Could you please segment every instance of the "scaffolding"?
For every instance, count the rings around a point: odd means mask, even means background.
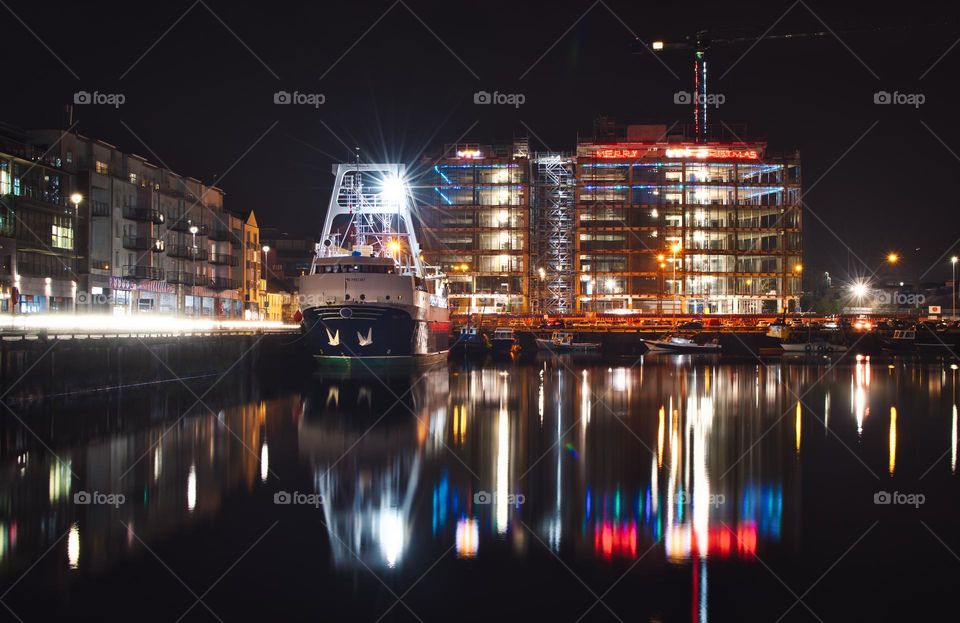
[[[566,314],[574,311],[575,279],[576,270],[575,263],[575,157],[560,153],[536,153],[531,160],[532,201],[533,205],[532,236],[539,262],[530,262],[531,282],[537,284],[536,294],[533,298],[536,312],[544,314]]]

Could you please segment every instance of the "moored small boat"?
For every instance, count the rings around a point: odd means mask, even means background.
[[[652,351],[686,353],[718,353],[722,351],[722,346],[716,338],[708,342],[699,345],[692,337],[669,334],[655,340],[650,340],[644,339],[643,343]]]
[[[559,332],[554,332],[549,339],[537,338],[536,343],[539,350],[546,350],[554,352],[591,352],[600,350],[601,344],[592,342],[573,342],[573,333]]]

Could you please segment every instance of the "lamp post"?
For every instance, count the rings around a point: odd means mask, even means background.
[[[956,269],[959,257],[953,255],[950,260],[951,262],[953,275],[952,280],[952,319],[956,320],[956,304],[957,300],[956,289]]]
[[[73,204],[75,209],[74,236],[73,238],[74,258],[73,274],[74,280],[73,305],[74,313],[78,313],[77,297],[79,286],[78,261],[79,227],[79,205],[83,200],[83,196],[80,192],[75,192],[70,195],[70,200]]]
[[[194,302],[195,311],[194,315],[195,319],[199,316],[199,312],[196,309],[197,305],[196,284],[198,280],[197,277],[197,254],[198,250],[196,242],[196,235],[200,229],[196,226],[191,224],[189,231],[192,235],[193,244],[192,246],[193,268],[192,290],[195,301]]]
[[[260,270],[261,278],[264,283],[263,290],[263,302],[260,306],[261,310],[261,319],[266,320],[267,283],[267,275],[266,275],[268,256],[270,249],[269,245],[265,245],[262,247],[263,255],[263,259]],[[258,282],[258,289],[259,287],[259,280]]]
[[[793,271],[796,276],[798,280],[801,279],[803,268],[802,264],[798,263],[793,266]],[[802,293],[802,281],[800,281],[798,290],[797,307],[797,312],[801,312],[800,303],[800,296]]]

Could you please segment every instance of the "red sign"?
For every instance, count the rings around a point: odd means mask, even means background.
[[[717,159],[760,160],[760,150],[752,148],[684,146],[664,148],[654,147],[645,149],[603,148],[594,149],[593,157],[604,159],[630,159],[643,157],[649,155],[659,155],[661,149],[664,156],[668,158],[689,159]]]

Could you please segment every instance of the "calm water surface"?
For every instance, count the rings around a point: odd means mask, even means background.
[[[960,577],[957,461],[958,373],[947,360],[739,361],[666,355],[621,361],[452,362],[432,369],[375,376],[293,372],[268,382],[238,372],[222,380],[196,404],[217,377],[153,386],[11,402],[0,429],[0,616],[11,620],[266,621],[700,621],[919,620],[956,618],[955,582]]]

